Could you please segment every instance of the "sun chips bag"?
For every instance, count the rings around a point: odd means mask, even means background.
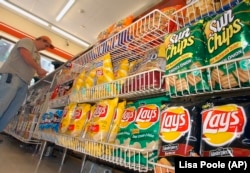
[[[235,7],[230,9],[207,20],[204,31],[205,33],[207,45],[207,55],[208,63],[212,65],[222,62],[224,63],[221,65],[215,66],[215,68],[211,68],[210,72],[211,84],[213,88],[218,90],[231,88],[238,87],[240,84],[244,86],[250,86],[250,72],[249,59],[243,59],[238,61],[234,60],[241,57],[245,55],[250,55],[250,4],[249,0],[244,0]],[[235,62],[228,63],[226,62],[232,60]]]

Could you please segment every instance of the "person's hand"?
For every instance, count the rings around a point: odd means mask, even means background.
[[[49,73],[45,70],[41,68],[40,67],[37,71],[38,76],[41,78],[44,78],[42,77],[46,76],[47,73]]]

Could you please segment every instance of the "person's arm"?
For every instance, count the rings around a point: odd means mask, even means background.
[[[41,67],[33,58],[30,52],[26,49],[21,47],[20,49],[19,47],[19,51],[21,56],[27,64],[28,64],[34,68],[39,76],[40,77],[44,77],[47,73],[47,71],[42,68]]]

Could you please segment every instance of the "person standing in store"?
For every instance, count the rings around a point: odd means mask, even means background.
[[[2,132],[12,119],[18,112],[22,105],[26,97],[27,91],[28,91],[28,87],[31,81],[35,74],[42,78],[47,75],[47,71],[43,69],[40,65],[40,56],[39,52],[48,48],[55,48],[52,44],[51,39],[47,36],[40,36],[34,40],[29,38],[24,38],[19,40],[15,45],[11,51],[7,59],[4,63],[0,69],[0,133]],[[0,142],[2,142],[1,138]]]

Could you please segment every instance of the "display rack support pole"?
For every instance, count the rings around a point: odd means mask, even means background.
[[[67,148],[64,148],[63,153],[63,154],[60,166],[58,173],[60,173],[62,169],[65,159],[67,152]]]
[[[32,156],[35,156],[39,151],[39,149],[41,146],[42,145],[41,142],[38,142],[36,145],[35,149]]]
[[[42,159],[43,157],[44,152],[47,144],[47,141],[43,141],[42,148],[40,155],[39,160],[36,167],[35,173],[37,173],[39,167]]]
[[[80,173],[83,173],[83,169],[86,161],[86,154],[83,154],[82,162],[81,167]]]

